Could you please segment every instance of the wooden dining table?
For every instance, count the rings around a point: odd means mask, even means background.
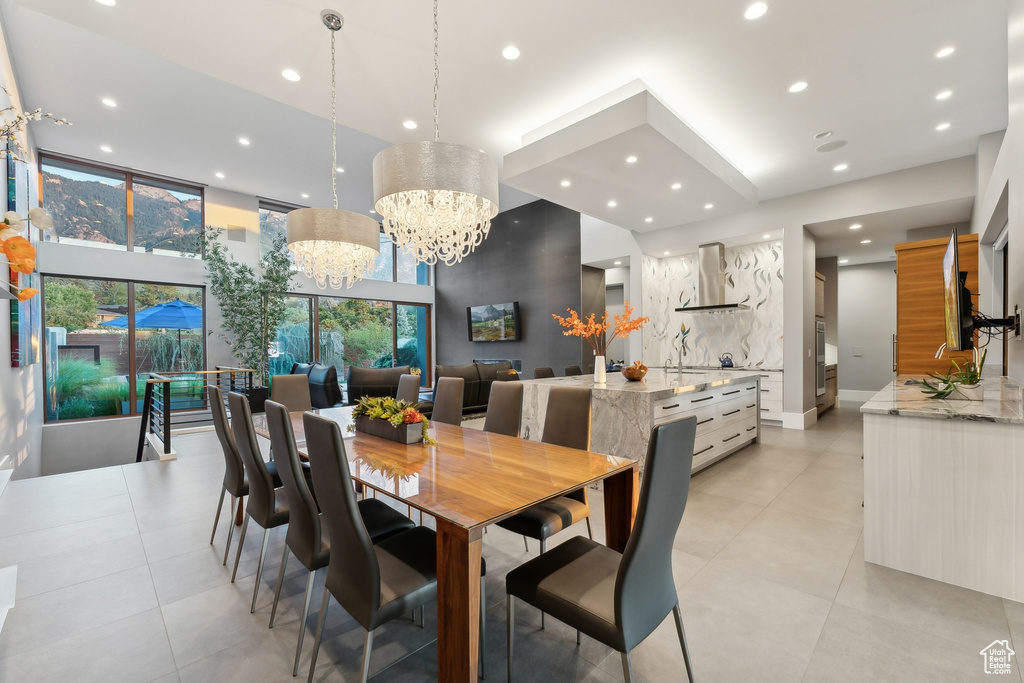
[[[639,490],[637,462],[631,460],[434,422],[429,430],[437,445],[399,443],[359,432],[349,433],[346,428],[352,423],[351,407],[312,411],[341,424],[352,478],[431,516],[437,521],[437,613],[438,681],[471,683],[477,680],[480,596],[480,561],[484,528],[535,504],[603,480],[606,544],[622,552],[632,529]],[[302,412],[293,412],[290,417],[299,452],[306,454]],[[257,434],[269,436],[264,415],[253,416]]]

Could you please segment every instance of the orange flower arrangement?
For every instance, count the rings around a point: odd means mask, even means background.
[[[575,310],[567,309],[569,317],[562,317],[552,313],[552,317],[567,330],[561,333],[565,336],[575,336],[583,338],[589,343],[594,350],[595,355],[604,356],[609,345],[615,338],[624,338],[634,331],[641,329],[650,319],[646,316],[632,319],[635,309],[628,301],[624,303],[624,314],[612,316],[614,328],[606,310],[598,323],[594,314],[585,319],[581,319]],[[605,340],[605,334],[612,327],[612,334]]]
[[[19,234],[30,224],[42,230],[52,229],[52,218],[41,208],[30,209],[28,218],[24,219],[12,211],[4,214],[0,227],[0,251],[7,260],[10,270],[16,273],[30,274],[35,271],[37,251],[35,247],[24,237]],[[26,301],[38,294],[38,289],[30,287],[18,288],[13,282],[9,285],[12,293],[16,295],[19,301]],[[10,280],[15,280],[13,274]]]

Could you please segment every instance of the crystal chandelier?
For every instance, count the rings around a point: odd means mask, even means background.
[[[327,9],[320,12],[323,23],[331,32],[332,154],[331,176],[334,209],[306,208],[290,211],[286,218],[287,246],[294,253],[296,265],[303,274],[314,279],[319,288],[324,289],[329,284],[333,288],[340,288],[344,282],[347,287],[371,273],[379,250],[380,229],[378,223],[370,217],[338,209],[336,169],[337,165],[337,131],[335,57],[335,34],[343,26],[343,19],[339,12]]]
[[[373,181],[376,212],[383,217],[383,228],[393,242],[420,262],[433,264],[439,261],[447,265],[457,264],[487,237],[491,219],[498,213],[498,174],[496,164],[482,152],[469,147],[439,141],[438,112],[438,1],[433,1],[434,63],[434,93],[433,106],[434,140],[393,146],[380,152],[373,161]]]

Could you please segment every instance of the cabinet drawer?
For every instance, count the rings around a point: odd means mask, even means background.
[[[718,404],[717,418],[718,428],[722,428],[726,426],[746,419],[754,415],[757,407],[757,401],[752,397],[743,396],[737,399],[722,402]]]
[[[766,399],[762,394],[760,405],[760,414],[762,419],[777,420],[781,420],[783,411],[783,403],[780,395],[778,399]]]
[[[698,470],[720,459],[747,444],[757,436],[757,416],[751,416],[746,419],[701,435],[695,439],[694,448],[693,471]]]

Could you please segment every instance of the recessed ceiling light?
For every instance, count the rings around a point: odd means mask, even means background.
[[[952,91],[948,90],[938,92],[935,99],[940,100],[944,100],[948,98],[952,95]]]
[[[647,223],[650,223],[654,221],[653,217],[647,217],[643,220]]]
[[[291,69],[286,69],[281,72],[282,77],[289,81],[295,82],[299,81],[301,77],[295,70]]]
[[[787,90],[791,93],[798,93],[804,90],[808,87],[808,83],[803,81],[799,81],[791,85]]]
[[[860,240],[861,245],[862,244],[867,244],[871,243],[871,241],[870,239]]]
[[[568,187],[571,185],[571,181],[567,180],[564,180],[559,184],[563,187]]]
[[[747,8],[743,16],[748,20],[755,20],[763,16],[767,11],[768,7],[765,2],[755,2]]]
[[[634,163],[637,161],[637,157],[632,155],[628,157],[627,156],[626,161],[628,163]]]
[[[947,57],[955,51],[955,47],[949,46],[940,50],[936,53],[936,57],[941,58]]]
[[[102,145],[101,147],[100,145],[100,150],[106,153],[110,153],[112,152],[112,148],[110,146],[106,145]]]
[[[842,163],[835,166],[834,166],[833,170],[836,172],[840,172],[844,171],[848,169],[848,164],[844,163]]]
[[[833,131],[823,131],[813,135],[814,139],[818,140],[827,138],[833,135]]]
[[[617,201],[613,200],[610,200],[607,204],[608,207],[613,208],[617,206]]]
[[[665,251],[664,254],[666,256],[670,255],[670,252],[669,251]]]
[[[116,0],[96,0],[96,2],[102,5],[106,6],[111,7],[116,5]]]
[[[714,205],[711,203],[709,203],[704,205],[704,209],[709,210],[714,208]]]
[[[615,260],[614,265],[620,265],[623,263],[620,261],[616,261]]]
[[[339,173],[344,173],[345,171],[345,169],[344,168],[339,166],[339,167],[336,168],[336,172]]]
[[[403,126],[407,129],[413,130],[412,129],[417,129],[417,123],[411,120],[407,120],[403,122]]]
[[[763,234],[763,239],[770,239],[770,234],[765,234],[764,236]]]
[[[830,153],[843,147],[848,143],[844,140],[834,140],[832,141],[823,143],[815,148],[816,152],[823,153]]]
[[[222,179],[225,178],[225,174],[222,172],[216,172],[215,175],[218,179]]]
[[[502,56],[507,60],[514,60],[518,58],[521,54],[519,49],[513,45],[509,45],[502,50]]]
[[[100,101],[105,105],[112,108],[117,106],[117,105],[116,101],[111,98],[104,98]]]
[[[849,260],[847,259],[841,259],[837,262],[840,264],[845,264],[849,262]]]
[[[307,199],[309,198],[309,194],[307,193],[302,193],[301,196],[302,198]]]
[[[858,223],[854,223],[849,226],[850,231],[851,230],[857,230],[863,227],[862,226],[862,225]]]
[[[948,122],[945,122],[938,124],[934,130],[941,131],[945,130],[949,128],[951,124]]]
[[[238,140],[239,144],[246,146],[250,145],[250,141],[249,139],[244,137],[240,137]]]
[[[671,189],[673,190],[677,190],[681,189],[682,185],[682,184],[678,182],[671,184]]]

